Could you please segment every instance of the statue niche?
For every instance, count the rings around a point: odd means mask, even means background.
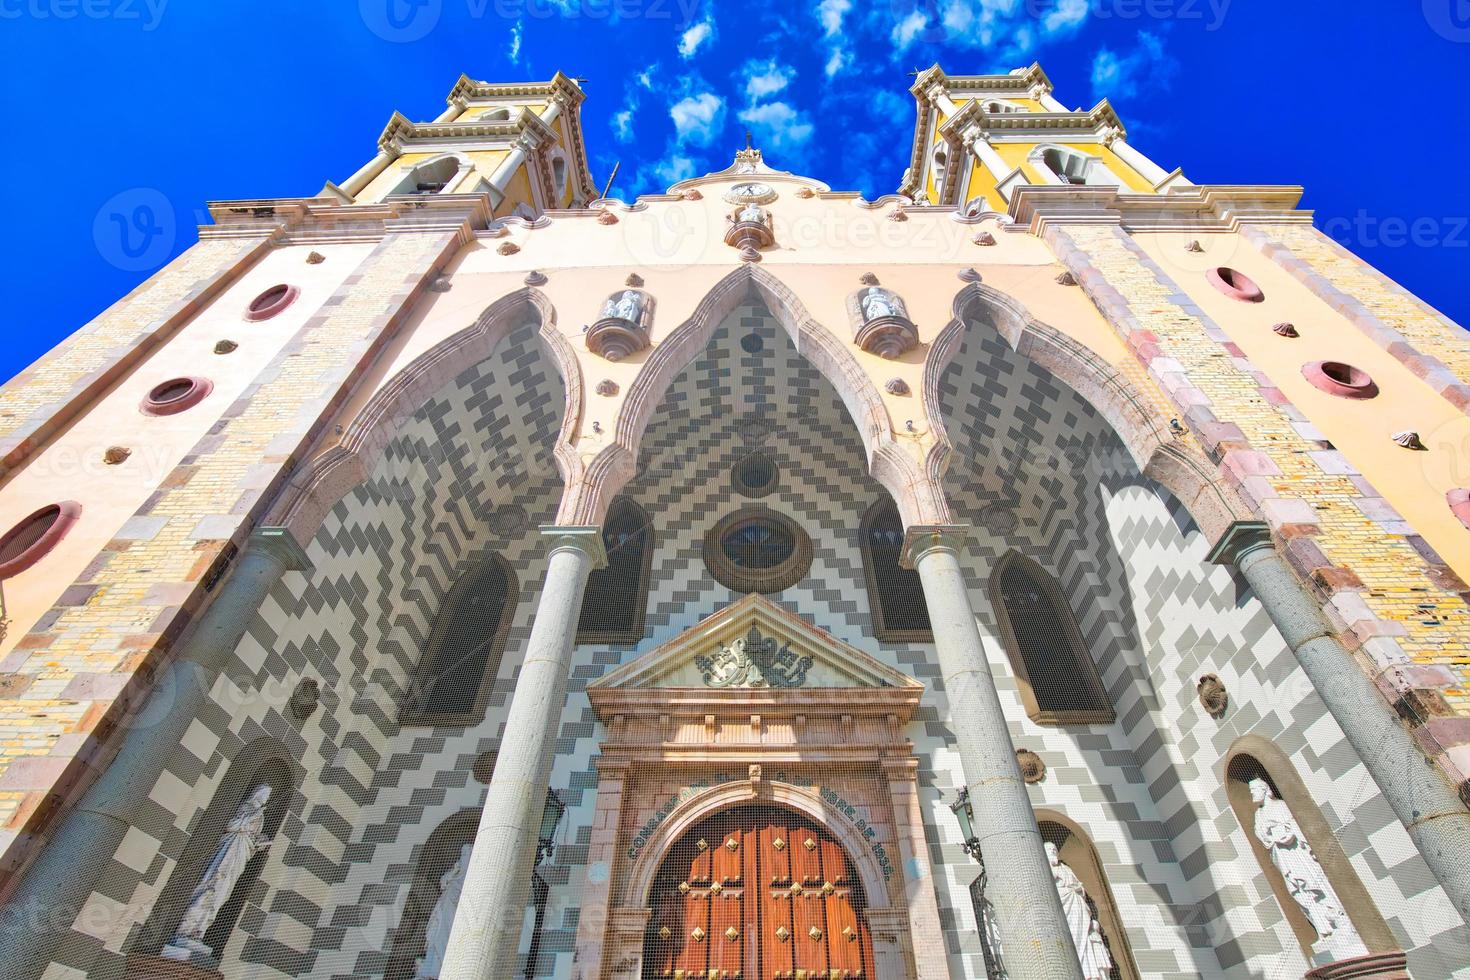
[[[726,244],[737,249],[751,248],[757,250],[770,247],[774,244],[774,235],[769,212],[753,201],[747,201],[727,216],[727,228],[724,240]]]
[[[876,277],[869,275],[863,278],[869,285],[849,297],[848,310],[855,329],[854,341],[866,352],[892,360],[901,356],[918,345],[919,340],[916,326],[909,317],[904,302],[895,292],[877,285]]]
[[[629,288],[613,294],[603,304],[599,318],[587,329],[586,340],[589,349],[608,360],[615,362],[649,347],[654,302],[651,296],[642,290]]]

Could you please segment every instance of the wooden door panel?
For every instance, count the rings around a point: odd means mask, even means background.
[[[701,823],[670,851],[650,899],[655,907],[645,942],[644,978],[696,980],[873,980],[871,941],[863,910],[865,904],[846,855],[834,837],[801,817],[774,807],[751,806],[731,811]]]

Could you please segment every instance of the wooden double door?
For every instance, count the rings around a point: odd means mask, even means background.
[[[772,806],[749,806],[722,813],[695,826],[672,848],[656,879],[651,898],[653,911],[644,944],[643,977],[679,980],[874,980],[873,955],[862,892],[845,852],[830,834],[794,812]]]

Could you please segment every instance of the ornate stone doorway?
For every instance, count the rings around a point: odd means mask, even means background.
[[[920,683],[822,632],[760,596],[748,596],[588,686],[589,701],[606,730],[598,761],[599,781],[573,976],[577,980],[668,978],[734,980],[911,980],[949,975],[917,789],[917,762],[905,730],[923,694]]]
[[[643,971],[644,978],[710,978],[714,980],[789,980],[801,976],[847,980],[873,977],[873,949],[861,884],[842,846],[820,826],[780,807],[755,805],[726,811],[691,828],[666,856],[651,893],[652,914],[644,942]]]

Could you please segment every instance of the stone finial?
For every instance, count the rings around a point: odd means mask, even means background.
[[[213,349],[214,353],[218,355],[223,355],[231,353],[238,348],[238,344],[232,340],[228,339],[222,339],[216,343]]]
[[[315,251],[311,251],[306,258],[306,262],[309,264],[319,264],[325,261],[325,256],[319,252]]]
[[[1047,768],[1044,762],[1038,754],[1031,750],[1023,748],[1016,750],[1016,758],[1024,782],[1031,784],[1039,783],[1045,779]]]
[[[795,194],[798,198],[809,199],[815,196],[816,192],[809,187],[803,186],[796,191]]]
[[[1064,271],[1055,277],[1055,282],[1064,286],[1075,286],[1078,284],[1076,279],[1071,271]]]
[[[498,254],[507,256],[515,254],[520,251],[520,247],[513,242],[506,241],[502,243],[497,249]]]
[[[1224,684],[1216,674],[1205,674],[1199,680],[1197,686],[1198,699],[1201,705],[1211,717],[1220,718],[1225,712],[1229,704],[1228,692]]]
[[[1290,338],[1295,338],[1299,337],[1299,333],[1296,327],[1291,322],[1283,322],[1275,324],[1272,328],[1273,332],[1283,337]]]
[[[527,286],[538,287],[544,285],[549,281],[547,276],[538,270],[533,270],[525,276],[523,281]]]
[[[602,379],[595,388],[597,394],[608,397],[615,396],[619,390],[618,384],[610,379]]]
[[[973,243],[980,246],[992,246],[996,245],[996,240],[993,234],[988,231],[981,231],[972,238]]]
[[[702,200],[703,196],[697,189],[691,188],[681,192],[681,198],[686,201],[697,201]]]
[[[320,704],[320,696],[319,683],[315,679],[305,678],[298,683],[289,700],[288,707],[291,714],[297,721],[304,721],[314,714]]]
[[[1405,430],[1392,434],[1393,441],[1400,446],[1412,450],[1426,450],[1426,446],[1423,443],[1418,433],[1411,430]]]
[[[638,273],[634,272],[628,275],[625,280],[625,284],[631,287],[640,287],[644,285],[645,281]]]
[[[104,453],[103,458],[106,465],[118,465],[127,460],[131,454],[131,449],[121,446],[111,446]]]
[[[600,210],[596,220],[601,224],[608,225],[618,223],[618,217],[608,209],[605,208]]]
[[[908,217],[903,208],[901,206],[889,213],[887,217],[889,221],[900,222],[907,221]]]
[[[1191,240],[1185,245],[1185,250],[1192,253],[1201,253],[1205,250],[1198,240]]]
[[[982,277],[980,273],[973,268],[967,268],[957,273],[959,279],[965,282],[978,283],[982,281]]]
[[[448,277],[440,276],[432,280],[429,284],[427,288],[430,292],[439,293],[448,293],[452,288],[452,283]]]
[[[875,274],[871,272],[864,272],[860,278],[860,282],[865,285],[874,286],[879,285],[879,281]]]
[[[896,396],[905,396],[911,393],[910,387],[902,378],[893,378],[885,383],[885,391]]]

